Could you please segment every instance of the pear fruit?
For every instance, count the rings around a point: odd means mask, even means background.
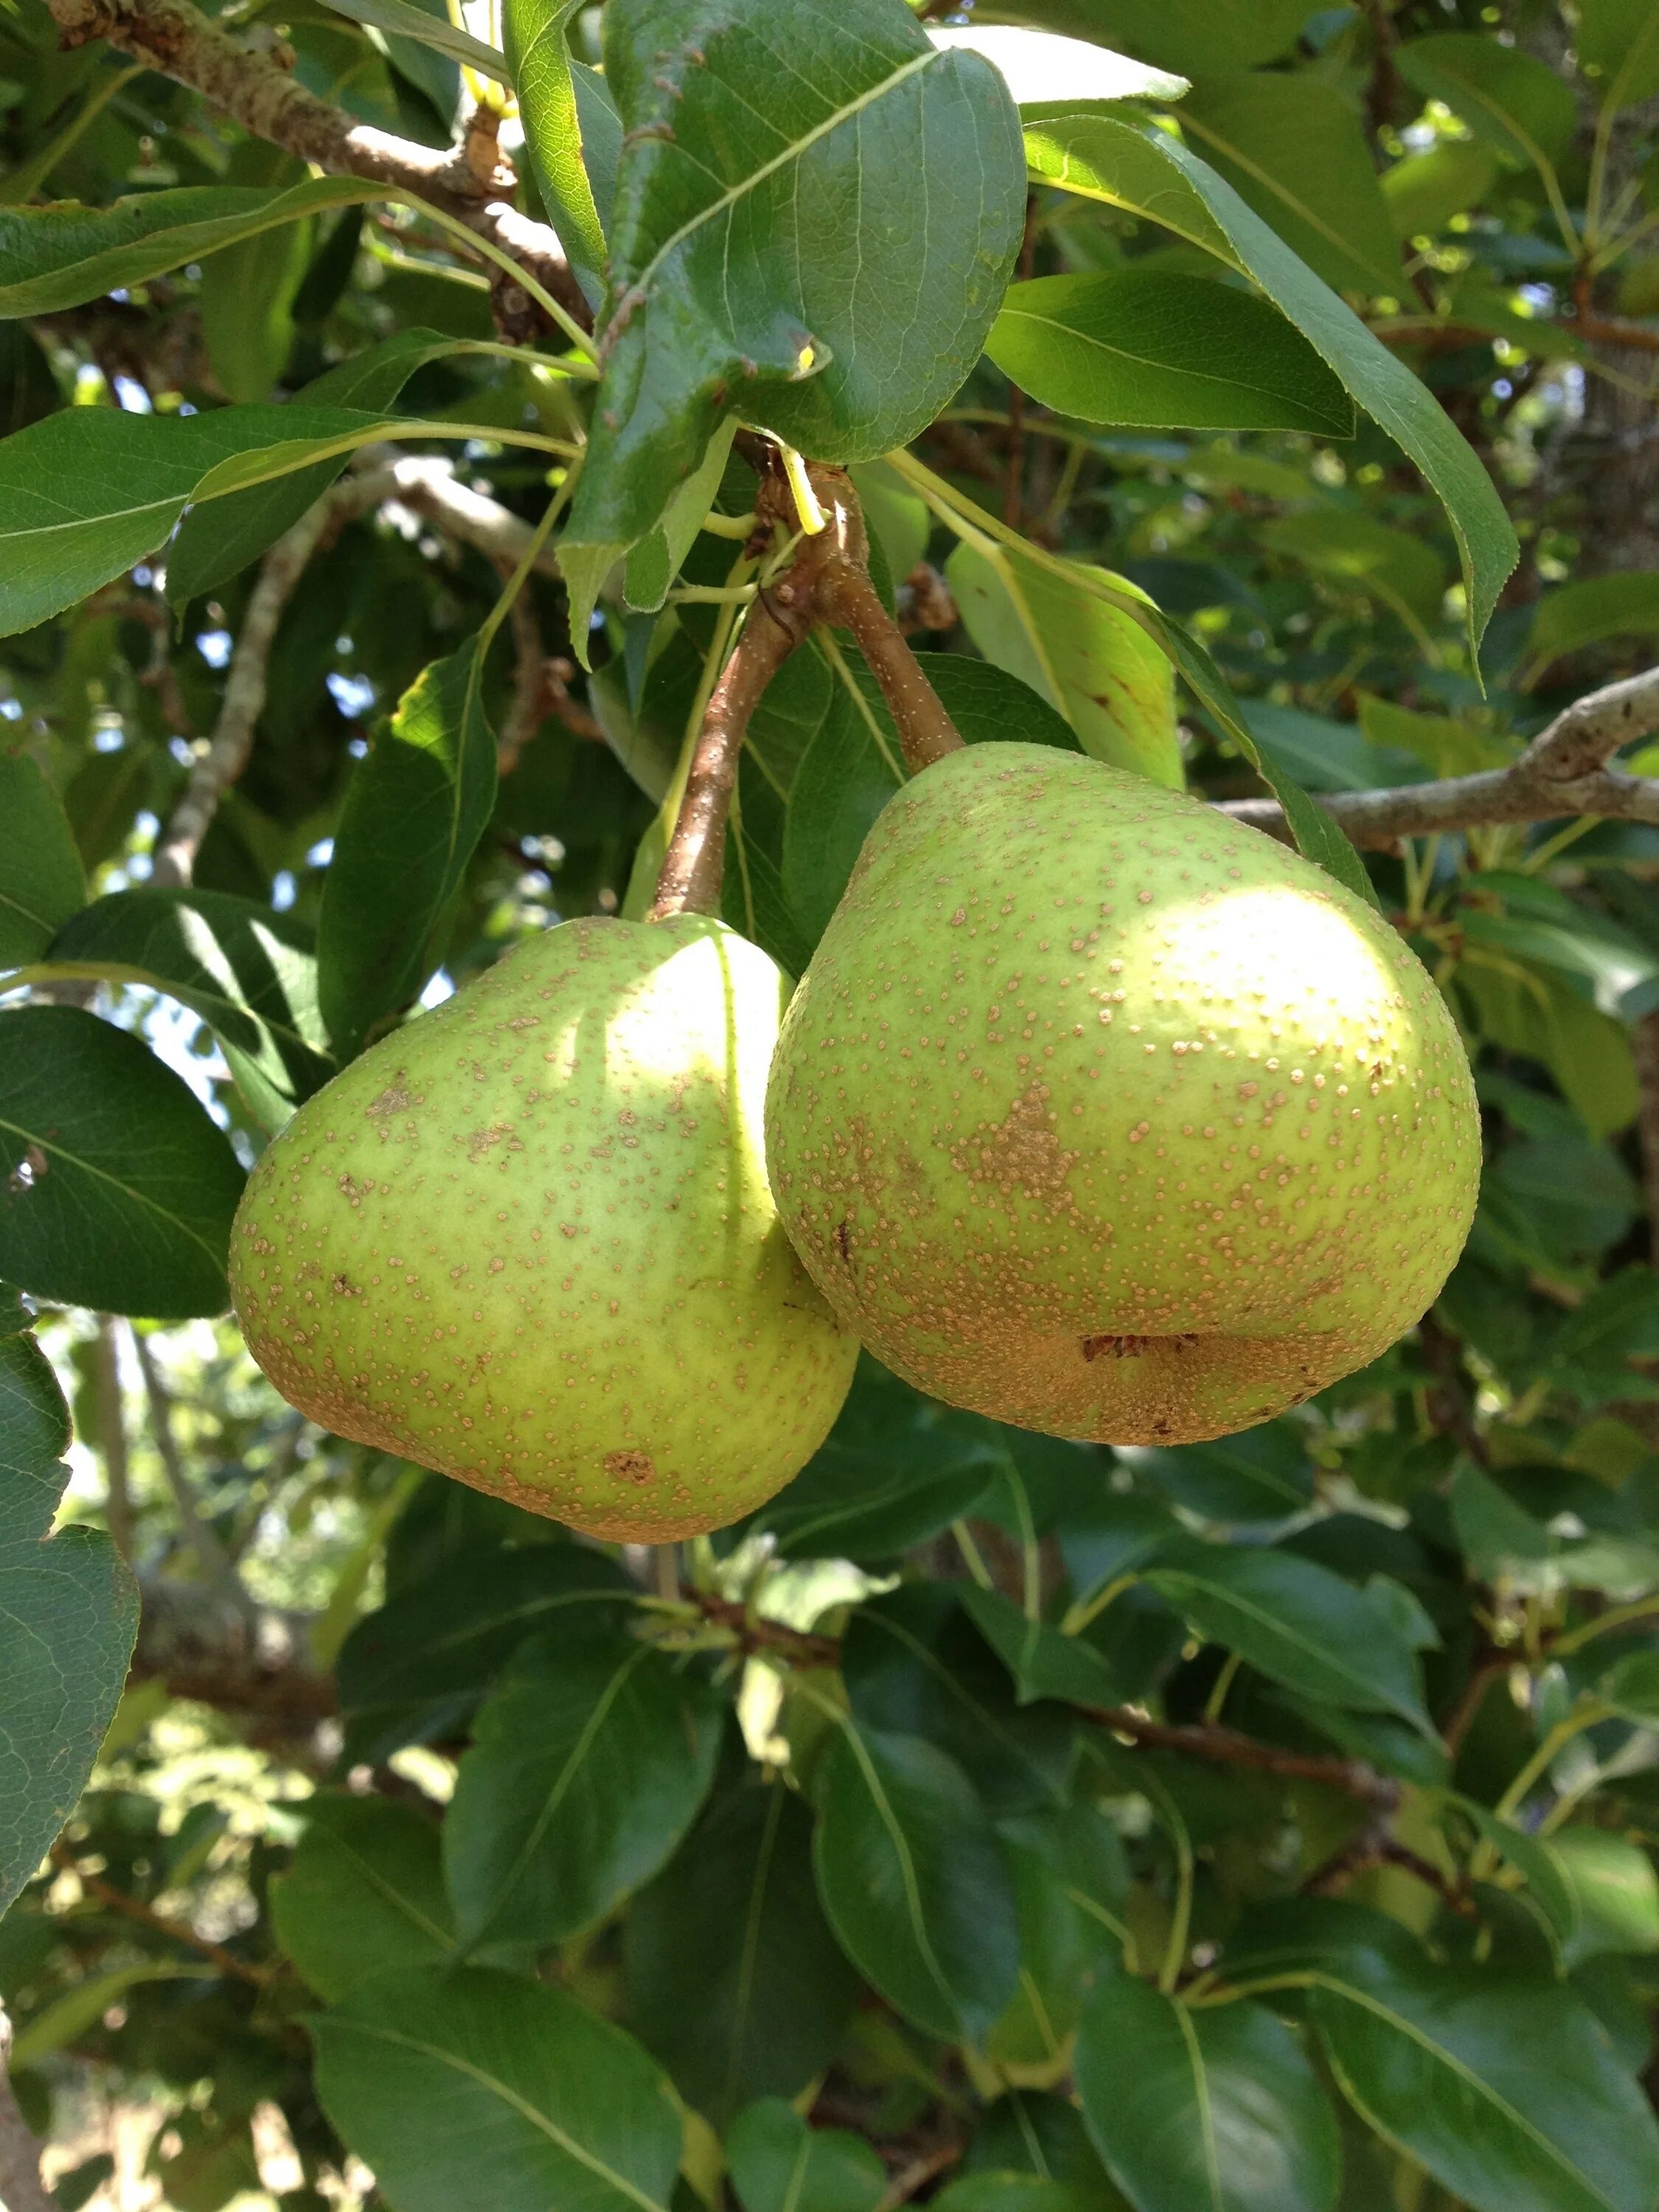
[[[775,1214],[763,1155],[763,1091],[789,983],[767,955],[715,920],[688,914],[657,923],[573,920],[520,946],[447,1003],[376,1044],[302,1107],[255,1168],[234,1225],[231,1261],[233,1298],[252,1353],[284,1398],[321,1425],[606,1539],[668,1541],[731,1522],[779,1490],[823,1442],[849,1389],[858,1346],[805,1275]]]
[[[1436,986],[1382,915],[1302,857],[1200,803],[1085,757],[1051,748],[991,741],[949,755],[896,794],[882,813],[786,1017],[768,1094],[768,1156],[781,1213],[815,1281],[878,1357],[920,1389],[1008,1423],[1073,1437],[1146,1445],[1199,1441],[1265,1421],[1376,1357],[1430,1306],[1466,1240],[1477,1194],[1480,1133],[1466,1052]]]

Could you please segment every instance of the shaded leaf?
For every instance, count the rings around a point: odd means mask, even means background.
[[[1617,109],[1644,99],[1659,90],[1659,20],[1644,0],[1579,0],[1575,43],[1580,64],[1598,76],[1597,91],[1609,106]]]
[[[316,963],[308,930],[291,917],[229,894],[184,888],[144,888],[110,894],[81,910],[53,937],[44,963],[70,974],[149,987],[193,1009],[212,1027],[246,1100],[265,1127],[274,1129],[335,1071],[316,1003]]]
[[[859,1984],[823,1918],[812,1879],[811,1820],[800,1799],[779,1780],[765,1785],[747,1780],[718,1796],[664,1872],[636,1897],[623,1926],[629,2021],[688,2099],[719,2126],[755,2097],[797,2095],[830,2061],[850,2014]]]
[[[1208,1637],[1291,1690],[1344,1708],[1389,1711],[1426,1728],[1416,1653],[1386,1607],[1328,1570],[1285,1551],[1193,1544],[1166,1549],[1146,1571],[1146,1579]]]
[[[781,2099],[771,2098],[748,2106],[732,2124],[725,2143],[731,2179],[744,2212],[875,2212],[886,2189],[887,2172],[875,2150],[860,2137],[841,2129],[810,2128],[805,2119]]]
[[[289,1868],[271,1884],[271,1911],[277,1940],[307,1982],[325,1999],[337,1999],[380,1973],[446,1962],[454,1950],[453,1920],[443,1883],[438,1825],[412,1808],[382,1797],[319,1794],[304,1806],[306,1827]]]
[[[847,1720],[821,1758],[814,1783],[818,1816],[813,1858],[820,1898],[842,1948],[870,1983],[917,2027],[949,2041],[978,2041],[1006,2006],[1016,1989],[1019,1956],[1018,1923],[1012,1880],[994,1831],[967,1777],[953,1759],[918,1737],[883,1733]]]
[[[597,277],[605,269],[606,243],[583,156],[581,123],[568,40],[568,28],[580,0],[505,0],[501,19],[507,62],[518,88],[527,146],[542,198],[571,262]]]
[[[35,763],[19,754],[0,754],[0,968],[18,966],[42,953],[58,927],[79,908],[86,896],[83,871],[70,826],[59,801]]]
[[[481,696],[488,641],[479,636],[424,670],[400,701],[395,715],[377,733],[349,789],[324,887],[318,934],[319,998],[329,1032],[343,1059],[359,1049],[375,1024],[410,1002],[430,969],[430,942],[494,809],[497,787],[496,747]]]
[[[120,198],[104,209],[62,201],[43,208],[0,208],[0,318],[33,317],[76,306],[180,266],[275,228],[374,198],[379,188],[360,178],[326,177],[285,186],[221,185],[164,189]]]
[[[324,4],[354,21],[400,38],[415,40],[496,82],[513,83],[504,55],[497,49],[476,38],[443,15],[430,14],[404,0],[324,0]]]
[[[1083,420],[1133,425],[1300,429],[1337,438],[1353,434],[1352,404],[1329,368],[1279,313],[1255,295],[1189,276],[1152,271],[1043,277],[1011,287],[986,346],[997,366],[1044,405]]]
[[[707,1683],[644,1643],[617,1638],[572,1649],[563,1640],[543,1642],[522,1655],[477,1715],[443,1831],[445,1867],[462,1940],[471,1948],[487,1938],[522,1937],[547,1948],[604,1918],[620,1899],[658,1872],[689,1828],[710,1787],[720,1738],[720,1705]]]
[[[494,2212],[545,2212],[554,2204],[574,2212],[666,2212],[680,2154],[681,2124],[665,2086],[635,2042],[561,1990],[483,1968],[404,1972],[368,1986],[307,2023],[317,2049],[316,2081],[322,2106],[348,2145],[370,2166],[395,2212],[451,2212],[461,2203],[488,2203]]]
[[[0,1015],[0,1272],[25,1291],[48,1299],[157,1319],[220,1313],[228,1303],[225,1269],[230,1224],[245,1177],[228,1142],[185,1085],[134,1036],[77,1009],[32,1005]]]
[[[963,1606],[1012,1674],[1021,1704],[1049,1697],[1085,1705],[1104,1705],[1121,1702],[1120,1692],[1104,1658],[1091,1646],[1028,1616],[1000,1592],[975,1586],[963,1589]]]
[[[1487,141],[1509,160],[1549,171],[1565,156],[1577,127],[1577,105],[1568,82],[1541,59],[1478,33],[1448,31],[1404,41],[1397,58],[1401,76],[1420,94],[1442,100],[1479,137]]]
[[[89,1774],[124,1685],[137,1628],[138,1595],[132,1578],[106,1535],[70,1527],[47,1540],[68,1472],[59,1462],[71,1439],[68,1413],[52,1368],[30,1335],[0,1335],[0,1914],[28,1881],[73,1809]]]
[[[1659,635],[1659,571],[1635,571],[1583,578],[1559,586],[1540,601],[1527,640],[1528,662],[1528,680],[1534,683],[1553,661],[1594,644],[1620,635]]]

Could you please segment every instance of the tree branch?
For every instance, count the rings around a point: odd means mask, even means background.
[[[262,1988],[270,1978],[266,1971],[239,1957],[185,1923],[170,1919],[138,1898],[119,1889],[82,1865],[68,1845],[61,1842],[52,1846],[49,1855],[54,1866],[76,1876],[84,1893],[125,1918],[199,1953],[228,1975]]]
[[[122,1559],[131,1565],[135,1553],[135,1517],[129,1489],[129,1451],[121,1396],[117,1324],[109,1316],[99,1320],[94,1359],[94,1391],[100,1445],[106,1478],[106,1519],[109,1534]]]
[[[331,173],[356,175],[415,194],[454,215],[473,231],[510,253],[578,319],[591,326],[591,313],[552,229],[518,214],[505,198],[515,186],[511,171],[500,169],[482,181],[459,149],[436,149],[373,129],[307,90],[276,59],[240,45],[185,0],[47,0],[68,48],[100,39],[197,92],[247,130]]]
[[[12,2040],[12,2026],[3,2007],[0,2005],[0,2204],[8,2212],[59,2212],[54,2199],[47,2191],[40,2176],[42,2148],[24,2120],[9,2080],[8,2068]]]
[[[1388,848],[1402,838],[1485,824],[1533,823],[1577,815],[1659,824],[1659,779],[1630,776],[1604,765],[1622,745],[1659,731],[1659,668],[1589,693],[1563,711],[1509,768],[1377,791],[1310,794],[1358,846]],[[1283,814],[1276,801],[1254,799],[1223,803],[1220,811],[1272,834],[1285,835]]]
[[[1081,1711],[1114,1733],[1145,1746],[1171,1750],[1213,1763],[1241,1766],[1290,1779],[1312,1781],[1379,1808],[1392,1809],[1401,1801],[1401,1785],[1359,1760],[1297,1753],[1249,1737],[1230,1729],[1207,1724],[1169,1724],[1157,1722],[1129,1708],[1079,1707]]]
[[[149,1574],[141,1577],[141,1612],[131,1675],[135,1680],[160,1680],[172,1695],[269,1723],[271,1734],[293,1737],[307,1736],[337,1711],[334,1678],[313,1656],[311,1617],[264,1606],[246,1607],[228,1601],[206,1586]]]

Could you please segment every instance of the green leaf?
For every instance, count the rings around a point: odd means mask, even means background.
[[[317,1006],[316,963],[308,930],[291,917],[229,894],[183,888],[145,888],[108,895],[79,911],[54,937],[41,963],[50,970],[155,988],[199,1014],[212,1027],[244,1097],[264,1127],[273,1131],[335,1071]]]
[[[987,2171],[955,2181],[932,2201],[938,2212],[1090,2212],[1094,2200],[1060,2182],[1017,2172],[1000,2172]]]
[[[412,1000],[429,971],[431,940],[493,811],[497,790],[496,744],[483,702],[483,675],[489,641],[480,635],[426,669],[404,694],[393,717],[378,732],[348,791],[323,891],[318,934],[319,1001],[328,1030],[343,1059],[360,1048],[372,1028]]]
[[[1525,682],[1534,684],[1555,660],[1615,636],[1659,636],[1659,571],[1634,571],[1584,578],[1557,586],[1539,602],[1527,641],[1528,666]]]
[[[35,763],[21,754],[0,754],[0,968],[16,967],[37,957],[50,942],[55,930],[79,908],[87,895],[83,871],[70,826],[57,796]]]
[[[947,2041],[977,2042],[1006,2006],[1016,1988],[1019,1955],[1017,1909],[1008,1869],[983,1807],[960,1767],[932,1745],[913,1736],[882,1734],[848,1720],[822,1758],[815,1778],[818,1820],[813,1856],[820,1897],[843,1948],[873,1986],[912,2024]]]
[[[1324,869],[1357,896],[1376,908],[1381,903],[1358,851],[1332,817],[1316,805],[1274,756],[1272,749],[1257,743],[1255,747],[1256,768],[1279,801],[1298,852]]]
[[[785,21],[761,0],[623,0],[605,11],[605,73],[625,131],[611,235],[610,315],[601,335],[606,365],[568,543],[585,548],[631,545],[656,523],[672,490],[696,467],[716,423],[731,410],[821,459],[872,459],[915,436],[962,384],[980,353],[1018,250],[1024,215],[1016,110],[999,75],[975,54],[939,52],[896,0],[853,0]]]
[[[1335,2113],[1304,2050],[1291,2032],[1261,2005],[1240,2002],[1217,2008],[1189,2008],[1141,1983],[1115,1975],[1100,1977],[1085,2009],[1076,2055],[1076,2082],[1090,2130],[1107,2168],[1139,2212],[1332,2212],[1340,2180],[1340,2149]]]
[[[417,41],[462,65],[471,68],[493,82],[513,84],[507,61],[500,50],[476,38],[443,15],[430,14],[404,0],[324,0],[324,4],[354,21],[390,34]]]
[[[1308,266],[1338,289],[1400,295],[1406,284],[1395,232],[1358,117],[1340,91],[1310,73],[1204,75],[1179,110],[1182,131],[1201,149],[1224,179]]]
[[[276,1938],[305,1980],[325,2000],[337,2000],[382,1972],[445,1963],[455,1949],[452,1916],[443,1884],[438,1826],[413,1808],[383,1797],[319,1794],[304,1804],[305,1830],[289,1869],[271,1883],[271,1910]]]
[[[1659,1647],[1632,1652],[1622,1657],[1596,1685],[1595,1695],[1623,1717],[1645,1726],[1659,1725]]]
[[[750,2105],[733,2123],[725,2143],[731,2179],[744,2212],[875,2212],[884,2194],[888,2176],[880,2159],[868,2142],[844,2130],[810,2128],[799,2113],[781,2099],[772,2098]]]
[[[54,413],[0,444],[0,635],[34,628],[158,550],[190,501],[209,501],[330,459],[340,459],[362,445],[383,435],[463,437],[463,425],[424,423],[359,410],[262,404],[210,410],[188,417],[140,415],[104,407],[72,408]]]
[[[581,124],[568,41],[568,28],[581,0],[504,0],[502,26],[508,64],[518,88],[526,144],[543,200],[571,262],[596,277],[604,271],[608,250],[583,155]]]
[[[830,2063],[850,2017],[858,1980],[836,1944],[818,1905],[811,1867],[811,1823],[799,1797],[778,1780],[765,1784],[748,1778],[719,1795],[663,1873],[636,1896],[623,1925],[623,1950],[629,2023],[686,2097],[718,2127],[756,2097],[794,2097]]]
[[[1385,1606],[1328,1569],[1283,1550],[1195,1544],[1167,1548],[1146,1571],[1146,1579],[1206,1635],[1289,1690],[1342,1708],[1389,1712],[1426,1728],[1416,1652]]]
[[[328,176],[284,187],[219,185],[160,190],[118,199],[106,208],[90,208],[70,200],[41,208],[0,207],[0,319],[33,317],[76,306],[199,259],[276,228],[373,199],[381,188],[362,179]]]
[[[1325,359],[1358,404],[1417,465],[1445,505],[1462,555],[1472,639],[1478,644],[1504,582],[1519,558],[1514,530],[1485,468],[1451,424],[1437,400],[1212,169],[1165,133],[1137,128],[1097,112],[1076,112],[1027,125],[1026,148],[1032,174],[1043,182],[1121,207],[1176,231],[1254,280]]]
[[[1403,42],[1396,63],[1405,81],[1420,95],[1442,100],[1475,134],[1514,163],[1532,165],[1547,175],[1561,162],[1570,149],[1577,126],[1578,104],[1566,79],[1540,59],[1480,32],[1442,32]]]
[[[293,307],[310,258],[312,222],[308,220],[268,227],[202,258],[196,299],[209,362],[222,392],[234,403],[267,399],[286,364],[295,337]],[[251,140],[235,148],[228,174],[232,184],[268,187],[306,178],[303,163]]]
[[[1494,150],[1475,140],[1446,139],[1395,162],[1381,177],[1381,187],[1395,229],[1402,239],[1439,235],[1455,216],[1478,205],[1492,188],[1500,167]]]
[[[1645,0],[1577,0],[1576,46],[1579,64],[1599,80],[1595,88],[1607,108],[1617,110],[1648,98],[1659,88],[1659,19]]]
[[[212,591],[256,560],[329,489],[342,465],[337,456],[194,507],[187,514],[167,549],[167,593],[176,608]],[[472,352],[470,343],[417,326],[338,363],[305,387],[299,406],[352,409],[382,415],[394,406],[410,375],[434,359]]]
[[[1568,1969],[1599,1954],[1650,1955],[1659,1951],[1659,1880],[1648,1851],[1635,1841],[1600,1828],[1576,1825],[1559,1831],[1548,1839],[1547,1848],[1574,1899],[1577,1922],[1565,1948]]]
[[[1070,722],[1084,750],[1097,758],[1178,788],[1183,781],[1170,668],[1164,653],[1133,617],[1109,603],[1079,575],[1076,580],[1016,547],[975,540],[960,544],[947,562],[946,574],[970,636],[985,658],[1024,683]],[[1143,597],[1127,580],[1093,568],[1087,572],[1127,598]]]
[[[1295,429],[1344,439],[1353,434],[1353,408],[1339,380],[1284,317],[1256,295],[1192,276],[1152,271],[1128,271],[1107,275],[1048,276],[1012,286],[988,341],[987,351],[1004,372],[1046,407],[1083,420],[1125,425]]]
[[[1020,1927],[1020,1974],[1017,1995],[986,2038],[986,2056],[994,2064],[1049,2066],[1065,2060],[1097,1956],[1121,1953],[1129,1874],[1121,1844],[1101,1812],[1091,1804],[1080,1804],[1005,1820],[997,1824],[1014,1880]]]
[[[970,2140],[962,2166],[964,2180],[986,2174],[1000,2180],[1014,2173],[1064,2187],[1081,2212],[1122,2212],[1126,2202],[1108,2178],[1090,2139],[1083,2116],[1076,2106],[1060,2095],[1010,2090],[985,2109]]]
[[[51,1366],[29,1334],[0,1336],[0,1914],[29,1879],[70,1814],[89,1775],[125,1681],[137,1629],[137,1595],[132,1578],[106,1535],[76,1527],[50,1534],[68,1471],[59,1462],[71,1439],[68,1413]]]
[[[854,1716],[860,1726],[879,1733],[923,1738],[947,1753],[967,1774],[981,1800],[997,1815],[1024,1812],[1062,1802],[1076,1730],[1071,1716],[1053,1704],[1022,1708],[1013,1700],[1003,1663],[990,1651],[965,1610],[963,1583],[907,1586],[860,1607],[849,1623],[842,1644],[842,1674]]]
[[[168,1319],[222,1313],[228,1301],[224,1272],[231,1221],[244,1179],[234,1152],[185,1084],[132,1036],[76,1009],[32,1005],[0,1015],[0,1273],[37,1297],[110,1312]]]
[[[522,1655],[477,1715],[444,1827],[444,1860],[462,1941],[471,1948],[487,1938],[522,1936],[549,1947],[593,1925],[661,1868],[690,1826],[710,1788],[720,1737],[720,1706],[706,1682],[645,1644],[621,1638],[574,1650],[562,1640],[543,1642]]]
[[[593,1549],[561,1543],[541,1543],[511,1548],[492,1544],[459,1553],[357,1623],[342,1648],[336,1673],[350,1762],[378,1765],[405,1744],[452,1740],[463,1730],[481,1699],[514,1652],[527,1638],[557,1626],[562,1641],[609,1639],[635,1593],[617,1565]]]
[[[1121,1692],[1104,1659],[1093,1647],[1024,1614],[1012,1601],[996,1590],[973,1586],[963,1589],[962,1602],[968,1613],[1010,1672],[1021,1704],[1049,1698],[1090,1706],[1109,1705],[1121,1702]]]
[[[1659,2128],[1644,2095],[1612,2056],[1605,2030],[1565,1986],[1537,1979],[1462,1972],[1361,1952],[1319,1968],[1310,2013],[1339,2084],[1365,2123],[1414,2159],[1473,2212],[1650,2212],[1659,2190]]]
[[[1153,9],[1144,0],[982,0],[975,10],[975,21],[1020,22],[1105,43],[1158,67],[1194,78],[1211,72],[1249,69],[1278,57],[1294,43],[1309,16],[1302,0],[1163,0]]]
[[[488,2202],[491,2212],[666,2212],[681,2152],[681,2123],[665,2086],[635,2041],[561,1990],[490,1970],[472,1968],[403,1973],[368,1985],[307,2023],[317,2048],[316,2085],[323,2107],[349,2147],[369,2165],[394,2212],[454,2212],[457,2205]]]

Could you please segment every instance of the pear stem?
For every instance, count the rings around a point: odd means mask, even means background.
[[[782,576],[760,592],[708,704],[690,763],[685,788],[647,918],[655,921],[684,913],[718,914],[724,870],[726,830],[742,745],[751,718],[777,672],[817,623],[842,627],[851,631],[892,714],[908,769],[914,775],[964,744],[918,659],[870,580],[866,524],[852,481],[842,470],[809,462],[805,471],[824,520],[822,530],[802,537]],[[757,504],[757,525],[795,534],[799,521],[795,492],[787,471],[768,448]]]

